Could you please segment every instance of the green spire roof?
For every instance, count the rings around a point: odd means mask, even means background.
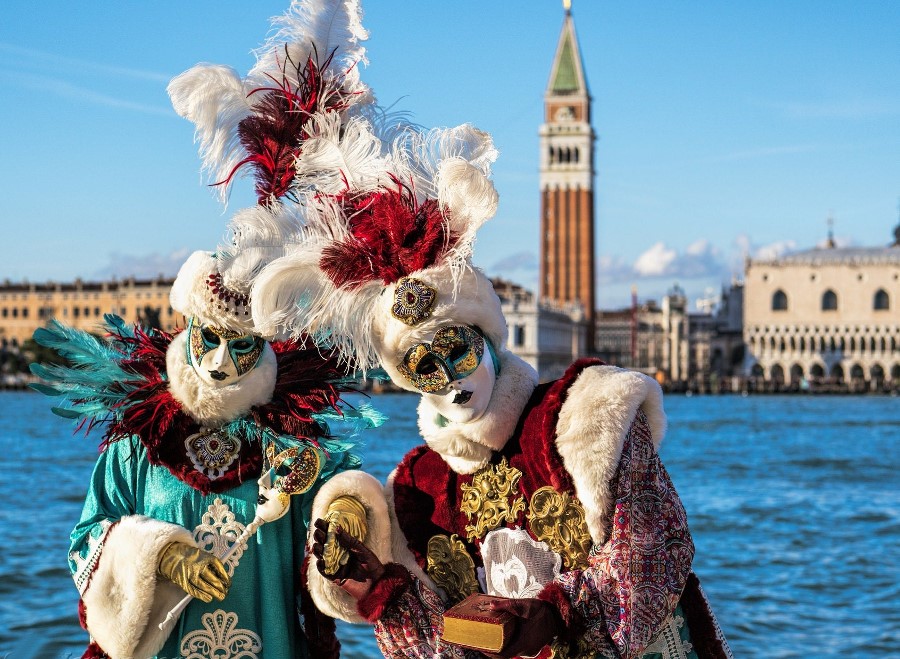
[[[578,70],[576,66],[574,50],[572,43],[571,34],[567,31],[564,35],[564,39],[557,64],[556,70],[556,74],[551,86],[551,91],[555,94],[564,94],[582,90],[578,78]]]
[[[567,13],[561,32],[547,92],[552,95],[565,95],[581,93],[587,93],[587,87],[582,68],[580,53],[571,15]]]

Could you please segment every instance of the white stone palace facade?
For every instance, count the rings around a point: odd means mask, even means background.
[[[900,383],[900,244],[888,247],[874,248],[816,248],[769,260],[751,260],[747,262],[745,275],[743,336],[746,349],[745,374],[776,384],[825,383],[846,384],[857,390],[866,388],[874,390]]]

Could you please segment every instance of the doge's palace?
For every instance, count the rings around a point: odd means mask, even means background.
[[[819,382],[843,382],[876,389],[888,382],[896,384],[900,378],[900,229],[898,225],[893,245],[865,248],[828,246],[794,253],[770,260],[748,260],[745,273],[744,340],[747,349],[746,374],[778,383]]]

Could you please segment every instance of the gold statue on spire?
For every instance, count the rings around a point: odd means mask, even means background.
[[[563,6],[566,12],[570,12],[571,10],[571,0],[563,0]]]

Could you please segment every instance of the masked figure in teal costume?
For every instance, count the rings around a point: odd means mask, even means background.
[[[107,316],[104,341],[56,323],[35,333],[37,342],[56,349],[71,365],[32,367],[48,384],[36,386],[45,393],[66,398],[56,413],[76,419],[88,429],[102,423],[105,428],[101,453],[91,479],[82,516],[71,535],[70,567],[79,591],[81,622],[92,636],[87,656],[138,657],[230,657],[279,659],[309,656],[336,656],[338,649],[332,620],[315,611],[305,590],[304,548],[313,495],[332,474],[359,466],[352,439],[334,438],[325,422],[353,425],[347,432],[379,422],[374,411],[350,409],[339,397],[346,390],[337,362],[315,347],[267,342],[255,334],[244,305],[250,301],[221,280],[215,255],[197,251],[183,266],[171,293],[172,307],[189,319],[188,329],[172,337],[159,331],[128,327],[116,316]],[[270,505],[289,507],[285,516],[263,525],[243,543],[237,539],[270,498]],[[194,596],[183,612],[165,625],[166,615],[187,594]],[[237,546],[225,561],[220,559],[236,542]],[[272,477],[278,477],[279,489],[272,487]]]

